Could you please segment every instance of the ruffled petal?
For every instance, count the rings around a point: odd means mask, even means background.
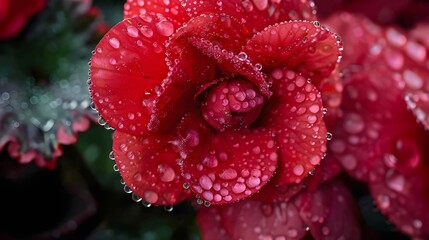
[[[303,77],[292,71],[279,69],[272,72],[271,77],[273,95],[266,104],[261,115],[263,118],[258,124],[273,129],[276,134],[276,140],[279,145],[280,159],[278,174],[275,179],[279,184],[298,183],[313,169],[318,165],[326,152],[327,132],[323,119],[322,102],[320,92],[310,83]]]
[[[157,205],[170,205],[175,204],[189,198],[191,192],[183,187],[184,182],[180,175],[180,169],[176,162],[178,155],[173,149],[172,143],[174,139],[168,136],[159,136],[139,137],[130,135],[119,131],[115,131],[113,139],[113,151],[115,160],[120,173],[128,187],[145,201]]]
[[[184,118],[180,126],[180,134],[183,144],[181,155],[183,159],[182,173],[190,187],[203,200],[215,204],[229,203],[234,202],[251,195],[260,190],[269,180],[273,175],[276,168],[278,156],[278,149],[271,132],[265,129],[258,129],[235,131],[231,130],[214,134],[211,129],[204,121],[201,117],[190,114]]]
[[[309,228],[312,236],[317,240],[322,239],[326,240],[331,239],[341,239],[360,240],[360,224],[358,208],[354,201],[353,197],[344,184],[338,180],[334,180],[320,187],[317,191],[304,193],[295,200],[295,203],[300,211],[300,215]]]
[[[297,239],[302,239],[307,233],[305,229],[305,225],[299,214],[299,210],[292,202],[266,203],[261,202],[251,199],[247,199],[234,204],[218,206],[219,211],[221,214],[224,227],[229,235],[233,239],[259,240],[262,239],[288,239],[292,240]]]
[[[140,15],[140,16],[125,20],[113,27],[103,38],[97,46],[91,59],[90,74],[91,86],[90,84],[91,96],[99,112],[109,125],[124,132],[135,134],[146,134],[157,129],[148,128],[153,106],[151,102],[155,99],[162,80],[167,76],[168,69],[165,63],[165,52],[163,44],[174,31],[173,25],[168,26],[168,20],[159,18],[154,15]],[[165,28],[158,28],[161,22]]]
[[[313,1],[289,0],[278,0],[274,1],[264,0],[236,0],[202,1],[181,0],[182,5],[187,11],[190,16],[194,17],[205,13],[222,12],[238,19],[243,23],[250,33],[256,33],[268,26],[279,22],[293,20],[316,20],[316,13]]]
[[[335,68],[341,54],[342,46],[339,36],[333,33],[318,22],[293,21],[295,22],[285,22],[271,26],[256,34],[243,48],[248,55],[252,62],[259,63],[264,66],[264,72],[269,72],[277,68],[287,68],[300,73],[307,77],[311,77],[317,87],[322,79],[329,76]]]
[[[150,1],[144,0],[128,0],[124,5],[124,19],[131,18],[137,16],[141,14],[153,13],[162,14],[166,18],[168,18],[172,22],[178,27],[189,20],[189,18],[184,8],[181,6],[179,1],[151,0]]]

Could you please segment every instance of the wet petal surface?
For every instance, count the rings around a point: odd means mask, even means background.
[[[317,191],[305,193],[299,196],[295,203],[300,211],[300,215],[305,223],[309,226],[311,234],[316,240],[321,239],[345,239],[356,240],[360,239],[360,226],[358,214],[358,208],[353,197],[343,183],[338,180],[334,180],[320,187]]]
[[[180,175],[180,169],[176,162],[178,155],[173,149],[171,142],[172,138],[168,136],[160,136],[138,137],[117,131],[115,131],[113,141],[113,151],[115,160],[122,177],[129,188],[137,195],[145,201],[151,204],[160,205],[171,205],[183,201],[191,196],[190,191],[183,188],[184,183]]]
[[[271,1],[267,0],[230,0],[208,1],[203,2],[187,0],[181,0],[182,4],[190,16],[194,17],[203,13],[216,12],[221,12],[239,19],[246,28],[247,32],[254,33],[258,32],[268,26],[279,22],[299,19],[312,20],[316,19],[316,12],[314,8],[314,4],[310,1],[292,0]]]
[[[323,78],[328,77],[334,69],[338,61],[341,54],[342,46],[340,39],[336,34],[332,33],[318,22],[292,21],[294,22],[285,22],[271,26],[258,33],[248,42],[244,48],[252,62],[261,63],[266,69],[266,71],[271,71],[278,67],[283,68],[287,67],[289,69],[300,73],[307,77],[311,77],[317,87]]]
[[[307,176],[309,171],[315,168],[320,162],[326,152],[327,132],[323,119],[322,102],[321,95],[316,88],[303,77],[292,71],[277,69],[271,73],[270,81],[272,85],[273,94],[260,115],[264,116],[259,124],[272,128],[276,134],[276,140],[279,145],[280,160],[278,175],[275,180],[282,184],[293,183],[299,183],[303,178]]]
[[[97,46],[91,59],[90,74],[91,85],[90,83],[91,96],[101,116],[114,128],[124,132],[143,135],[156,130],[148,126],[153,108],[152,103],[157,96],[161,82],[167,75],[168,70],[165,61],[164,48],[163,44],[170,34],[157,30],[156,25],[163,21],[154,15],[140,15],[140,16],[125,20],[113,27],[103,38]]]
[[[299,210],[292,202],[266,203],[256,201],[252,199],[248,199],[235,204],[223,205],[218,207],[219,211],[221,214],[225,229],[232,239],[247,239],[251,240],[268,239],[302,239],[307,233],[305,230],[305,225],[299,214]]]
[[[213,133],[211,129],[203,120],[189,114],[182,122],[180,129],[180,134],[184,145],[181,155],[183,159],[182,172],[191,189],[203,200],[214,204],[218,204],[234,202],[243,198],[250,196],[261,189],[275,173],[278,157],[278,149],[271,132],[264,129],[257,129],[236,131],[232,130],[226,130],[225,132]]]

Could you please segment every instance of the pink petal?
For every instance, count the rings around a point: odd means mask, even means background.
[[[184,183],[180,175],[180,169],[176,162],[179,157],[173,149],[173,145],[170,143],[174,140],[169,136],[159,136],[139,137],[126,134],[119,131],[115,131],[113,139],[113,147],[114,157],[118,168],[126,184],[133,192],[144,200],[152,204],[159,205],[169,205],[178,203],[190,197],[190,191],[183,187]]]
[[[173,29],[167,31],[158,29],[156,25],[169,20],[161,19],[154,15],[142,15],[140,16],[125,20],[113,27],[103,38],[97,46],[91,59],[90,74],[91,86],[90,84],[91,96],[102,117],[113,127],[122,131],[135,134],[145,134],[156,130],[148,127],[151,115],[154,100],[160,87],[161,82],[167,75],[167,67],[165,63],[164,43],[172,33]]]
[[[269,72],[277,68],[287,68],[300,73],[307,77],[311,77],[315,81],[315,85],[318,86],[321,80],[326,77],[330,76],[336,65],[342,50],[342,44],[339,37],[328,29],[316,21],[314,22],[297,21],[295,22],[285,22],[271,26],[258,33],[248,42],[244,48],[252,62],[262,64],[265,68],[264,72]]]
[[[247,199],[237,203],[218,206],[218,209],[221,214],[225,229],[232,239],[260,240],[261,239],[302,239],[307,233],[305,230],[305,225],[299,214],[299,210],[292,202],[266,203],[261,202],[251,199]]]
[[[292,71],[284,70],[276,70],[272,72],[271,77],[273,95],[266,104],[260,116],[264,116],[259,124],[273,129],[276,133],[276,139],[279,145],[280,155],[280,161],[277,180],[279,184],[298,183],[303,180],[312,169],[319,164],[326,151],[326,141],[327,131],[323,120],[322,101],[320,93],[316,88],[303,77]]]
[[[250,196],[261,189],[269,180],[273,175],[277,165],[278,153],[277,145],[274,140],[270,131],[263,129],[257,129],[236,131],[230,130],[218,133],[213,133],[210,127],[199,117],[188,115],[183,121],[180,127],[180,135],[184,144],[181,155],[183,160],[182,172],[191,189],[203,200],[215,204],[234,202],[243,198]]]
[[[326,240],[331,239],[341,239],[360,240],[360,225],[357,205],[355,204],[354,199],[344,184],[338,180],[334,180],[322,186],[315,192],[309,192],[301,194],[296,200],[295,203],[300,211],[300,215],[309,228],[312,236],[317,240],[322,239]]]
[[[189,18],[184,8],[181,6],[179,1],[167,0],[169,1],[163,0],[128,0],[124,5],[124,19],[131,18],[137,16],[141,14],[146,14],[151,13],[160,14],[167,18],[174,23],[176,27],[180,26],[189,20]]]
[[[270,25],[280,22],[292,20],[316,20],[316,12],[314,8],[314,4],[310,1],[293,0],[288,1],[251,0],[235,0],[205,1],[205,2],[186,0],[181,0],[182,4],[187,10],[191,18],[206,13],[221,12],[241,20],[244,26],[248,29],[247,31],[251,33],[255,33],[260,31]]]

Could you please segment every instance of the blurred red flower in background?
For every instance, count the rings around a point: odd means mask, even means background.
[[[24,3],[20,1],[10,0],[2,0],[0,3],[0,39],[6,39],[11,38],[17,35],[25,25],[28,19],[33,15],[38,12],[42,10],[46,3],[46,0],[29,0]]]
[[[381,27],[362,17],[343,13],[331,17],[328,21],[332,28],[341,35],[346,46],[341,64],[344,81],[344,95],[339,120],[333,130],[334,139],[328,144],[332,154],[350,175],[368,185],[377,207],[396,225],[399,230],[409,235],[426,239],[429,235],[429,178],[429,156],[426,148],[429,138],[427,130],[429,123],[429,88],[428,50],[425,44],[428,28],[423,26],[409,34],[397,26]]]

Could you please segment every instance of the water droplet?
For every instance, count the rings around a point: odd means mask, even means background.
[[[158,200],[158,194],[156,192],[149,190],[148,190],[144,192],[144,198],[147,202],[152,203],[152,204],[157,202]]]
[[[257,63],[255,65],[256,70],[261,71],[263,66],[261,65],[263,64]]]
[[[331,140],[333,136],[332,133],[328,132],[326,135],[326,139],[329,140]]]
[[[129,194],[133,192],[132,191],[128,186],[129,185],[124,185],[123,189],[125,193]]]
[[[141,201],[143,206],[146,207],[151,207],[152,204],[146,201]]]
[[[139,202],[143,199],[134,193],[132,193],[131,197],[132,195],[132,200],[136,202]]]
[[[407,40],[407,38],[402,33],[397,30],[393,28],[388,28],[386,32],[386,37],[389,42],[393,45],[397,47],[401,47],[405,45]]]
[[[423,79],[415,72],[408,69],[403,72],[403,76],[404,80],[408,87],[415,89],[419,89],[422,88],[423,84]]]
[[[112,150],[109,154],[109,159],[114,160],[115,160],[114,156],[114,152]]]
[[[206,190],[210,190],[213,186],[213,181],[206,175],[204,175],[199,178],[199,183],[202,188]]]
[[[172,205],[167,205],[169,206],[164,206],[164,210],[168,212],[172,212],[174,208],[174,206]]]
[[[293,173],[298,176],[301,176],[304,172],[304,167],[301,165],[296,165],[293,169]]]
[[[119,171],[119,169],[117,165],[115,163],[113,166],[113,170],[117,172]]]
[[[129,36],[134,37],[136,37],[134,38],[138,37],[138,29],[135,27],[130,25],[130,26],[127,27],[127,32]]]
[[[159,174],[160,172],[160,177],[161,181],[166,182],[170,182],[174,180],[176,176],[175,172],[173,168],[165,164],[159,164],[157,170]]]
[[[135,181],[140,182],[143,180],[142,174],[138,172],[136,173],[135,173],[133,177]]]
[[[294,238],[298,236],[298,231],[296,229],[292,228],[291,228],[289,229],[288,229],[287,233],[288,237]]]
[[[238,59],[241,61],[243,61],[247,60],[247,54],[244,52],[240,52],[238,55]]]
[[[237,173],[235,169],[229,168],[228,169],[224,169],[219,175],[219,177],[225,180],[231,180],[236,178],[238,174]]]
[[[116,49],[120,47],[120,43],[118,39],[113,37],[109,39],[109,43],[112,47]]]
[[[364,122],[362,118],[359,114],[354,113],[350,113],[346,115],[345,120],[343,126],[345,130],[349,133],[355,134],[361,132],[363,129],[364,131],[365,126]]]
[[[402,192],[404,190],[406,181],[405,180],[404,176],[396,172],[395,171],[394,169],[390,169],[386,174],[386,183],[389,188],[393,190],[398,192]]]
[[[156,24],[156,27],[159,33],[164,36],[170,36],[174,31],[174,26],[170,21],[166,20],[162,20]]]
[[[257,9],[261,11],[267,8],[268,6],[268,0],[253,0],[254,4]]]
[[[140,32],[146,37],[149,38],[153,36],[153,30],[148,26],[143,26],[140,28]]]

